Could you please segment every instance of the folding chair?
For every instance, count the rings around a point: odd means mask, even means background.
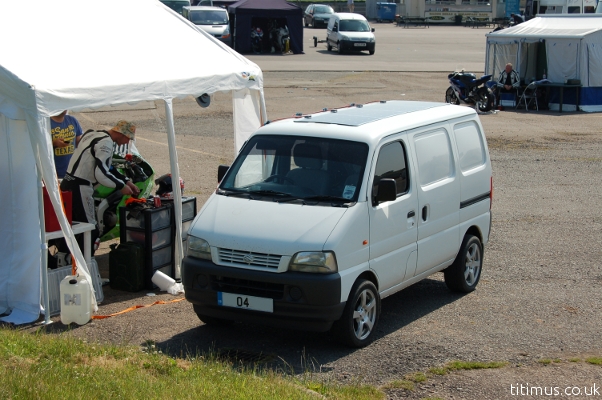
[[[539,109],[538,100],[537,85],[538,81],[534,81],[525,87],[520,97],[518,102],[517,109],[524,105],[526,112],[530,108],[534,101],[537,112]]]

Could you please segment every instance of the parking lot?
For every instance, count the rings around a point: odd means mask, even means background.
[[[492,158],[494,185],[492,240],[486,248],[482,279],[476,291],[463,297],[448,292],[440,273],[385,300],[375,343],[359,351],[341,347],[327,334],[305,333],[238,324],[222,330],[201,325],[187,302],[182,302],[146,308],[72,329],[71,334],[96,340],[138,345],[153,341],[165,352],[175,356],[206,351],[234,351],[249,360],[256,360],[288,372],[301,373],[310,371],[318,376],[344,383],[357,381],[380,385],[453,360],[480,361],[507,361],[510,365],[495,376],[493,371],[456,373],[455,378],[432,377],[413,392],[388,390],[389,398],[426,398],[498,399],[511,398],[510,385],[520,383],[559,386],[602,384],[602,368],[582,362],[588,356],[602,356],[602,220],[600,179],[602,172],[601,114],[507,111],[481,115]],[[313,47],[312,35],[324,35],[324,30],[305,28],[304,55],[249,55],[263,69],[268,118],[275,119],[323,108],[385,99],[431,101],[443,101],[449,72],[459,67],[476,72],[482,71],[486,28],[474,29],[454,26],[406,29],[389,24],[375,24],[377,39],[376,55],[329,55],[324,44]],[[217,165],[230,163],[234,156],[231,97],[218,92],[207,109],[200,109],[192,99],[177,100],[174,109],[180,168],[186,184],[186,194],[197,196],[200,207],[216,186]],[[97,112],[74,113],[84,128],[107,128],[122,117],[138,124],[137,145],[159,175],[169,171],[163,105],[143,103]],[[99,311],[105,315],[134,305],[175,298],[167,294],[147,298],[144,293],[116,292],[105,286],[105,300]],[[97,255],[103,276],[107,273],[107,243]],[[540,361],[545,359],[560,361],[545,367]]]

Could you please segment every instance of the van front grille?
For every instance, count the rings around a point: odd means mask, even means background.
[[[221,263],[229,263],[244,266],[250,266],[271,269],[278,269],[281,258],[281,255],[277,255],[240,251],[231,249],[219,248],[218,251],[219,259]]]
[[[212,290],[222,292],[267,298],[270,298],[277,300],[284,298],[284,284],[279,284],[242,279],[219,276],[211,276],[211,284]]]

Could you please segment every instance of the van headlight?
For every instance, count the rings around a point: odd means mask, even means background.
[[[289,270],[291,271],[315,273],[333,273],[338,271],[338,268],[335,255],[331,252],[299,252],[292,258],[289,264]]]
[[[189,235],[187,241],[188,250],[187,251],[187,256],[203,259],[211,260],[211,250],[209,245],[206,240]]]
[[[342,35],[341,34],[341,39],[342,41],[346,41],[350,40],[348,36]]]

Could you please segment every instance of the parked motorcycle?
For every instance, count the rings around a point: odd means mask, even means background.
[[[492,75],[483,75],[481,78],[477,79],[475,74],[462,71],[452,73],[448,75],[450,86],[447,90],[445,96],[445,102],[458,105],[462,102],[473,105],[481,112],[486,112],[491,110],[494,106],[494,95],[490,88],[484,84],[491,79]]]
[[[251,40],[253,52],[256,54],[261,54],[262,52],[263,30],[259,27],[255,28],[251,31]]]
[[[125,202],[129,196],[124,196],[121,191],[106,187],[101,185],[97,185],[93,195],[95,203],[96,221],[97,221],[100,234],[100,240],[104,241],[119,237],[119,208],[125,206]],[[116,168],[120,173],[130,178],[132,181],[140,190],[139,198],[145,198],[149,196],[153,188],[154,171],[148,162],[142,158],[139,154],[128,154],[123,157],[115,154],[112,161],[112,168]]]
[[[278,51],[282,53],[287,53],[290,49],[290,38],[289,31],[287,26],[281,27],[273,26],[270,31],[270,41],[272,45],[272,52]]]

